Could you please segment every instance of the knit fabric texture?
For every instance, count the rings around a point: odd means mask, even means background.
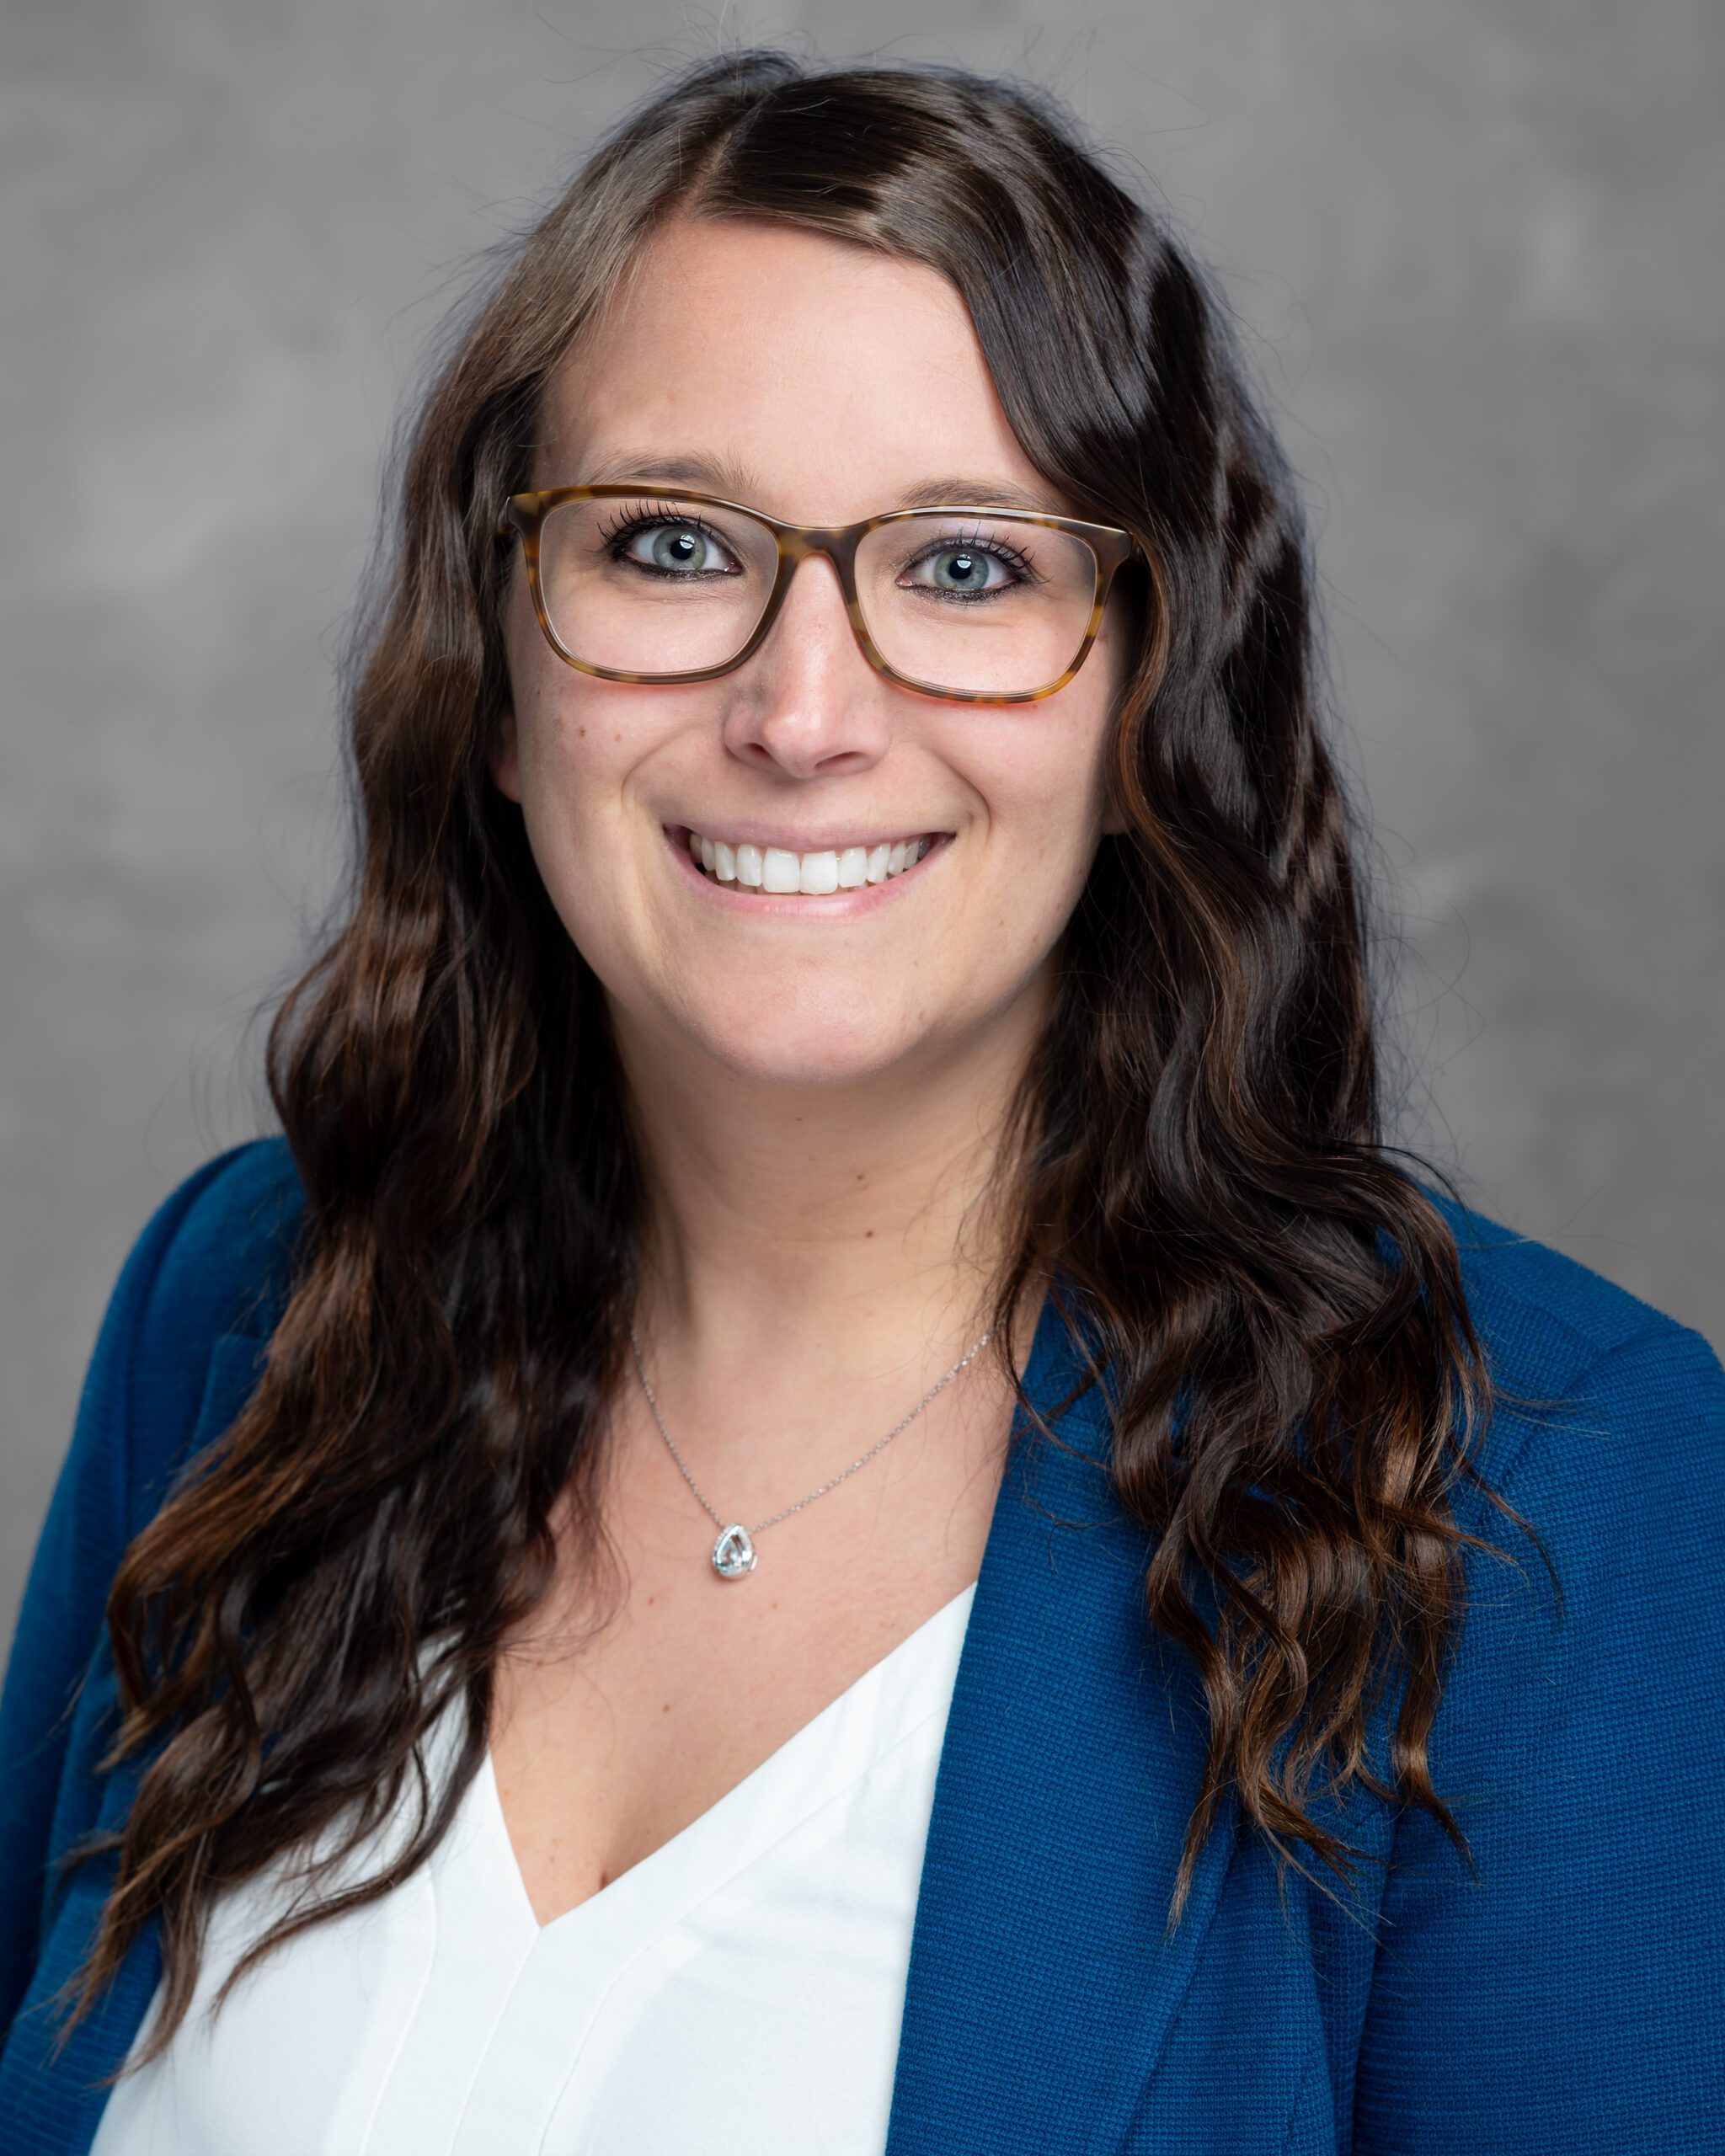
[[[1055,1441],[1016,1428],[956,1682],[926,1854],[888,2146],[892,2156],[1076,2156],[1080,2151],[1480,2156],[1725,2150],[1725,1851],[1718,1834],[1725,1624],[1712,1571],[1725,1536],[1725,1377],[1705,1342],[1557,1255],[1452,1210],[1473,1310],[1501,1396],[1480,1462],[1489,1481],[1535,1528],[1551,1564],[1477,1497],[1462,1499],[1462,1523],[1504,1553],[1470,1560],[1469,1603],[1433,1740],[1433,1777],[1468,1838],[1471,1865],[1424,1815],[1353,1798],[1331,1820],[1363,1859],[1351,1892],[1288,1873],[1229,1811],[1206,1843],[1182,1921],[1169,1930],[1169,1898],[1204,1753],[1203,1698],[1188,1663],[1149,1638],[1140,1598],[1147,1545],[1112,1501],[1104,1406],[1092,1389],[1059,1415]],[[154,1937],[142,1938],[97,2010],[59,2042],[63,1988],[87,1956],[112,1869],[92,1862],[61,1878],[60,1858],[88,1830],[124,1822],[137,1769],[102,1770],[114,1726],[115,1681],[102,1613],[117,1562],[180,1468],[224,1432],[251,1393],[286,1289],[302,1198],[286,1146],[272,1140],[224,1155],[174,1193],[144,1233],[115,1289],[27,1591],[0,1711],[0,2140],[10,2156],[85,2152],[160,1975]],[[1050,1309],[1039,1326],[1025,1384],[1044,1417],[1072,1393],[1076,1350]]]

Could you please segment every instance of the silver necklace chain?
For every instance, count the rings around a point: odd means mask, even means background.
[[[726,1522],[701,1490],[669,1433],[646,1372],[637,1334],[631,1320],[628,1334],[637,1373],[657,1428],[676,1466],[698,1502],[721,1533],[711,1555],[713,1567],[724,1578],[740,1578],[755,1569],[754,1537],[808,1507],[858,1472],[889,1445],[980,1353],[993,1337],[988,1330],[886,1435],[846,1468],[798,1501],[749,1529],[736,1522]]]

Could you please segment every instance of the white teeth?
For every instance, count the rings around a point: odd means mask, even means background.
[[[900,875],[925,857],[934,842],[927,838],[798,853],[788,849],[715,841],[691,829],[686,835],[691,857],[713,881],[777,894],[821,895],[878,884]]]

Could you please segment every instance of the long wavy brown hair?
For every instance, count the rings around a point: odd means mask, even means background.
[[[930,69],[809,69],[776,52],[742,52],[686,74],[614,131],[470,311],[428,393],[405,455],[387,568],[360,632],[349,705],[361,843],[351,911],[282,1008],[271,1038],[271,1088],[307,1198],[300,1267],[256,1396],[126,1555],[109,1606],[125,1715],[115,1751],[144,1764],[82,1998],[92,2000],[152,1917],[165,1946],[164,2045],[190,2001],[211,1897],[292,1850],[339,1860],[402,1802],[414,1827],[393,1862],[277,1926],[256,1951],[398,1882],[436,1845],[486,1748],[496,1656],[553,1579],[553,1507],[567,1500],[598,1547],[595,1469],[633,1288],[643,1189],[601,991],[542,889],[517,809],[489,783],[487,756],[510,699],[500,623],[513,558],[496,535],[505,498],[525,486],[545,382],[657,226],[670,216],[772,219],[928,265],[962,293],[1013,430],[1049,483],[1083,513],[1128,528],[1152,565],[1113,742],[1112,784],[1124,834],[1104,840],[1060,949],[1052,1014],[1024,1080],[1007,1175],[1018,1223],[996,1294],[1002,1319],[1039,1276],[1053,1279],[1107,1373],[1119,1500],[1148,1536],[1147,1625],[1194,1659],[1208,1705],[1210,1749],[1169,1920],[1177,1923],[1199,1850],[1231,1799],[1288,1862],[1349,1877],[1350,1849],[1318,1818],[1313,1786],[1423,1807],[1461,1838],[1429,1775],[1427,1745],[1461,1606],[1464,1545],[1451,1498],[1467,1477],[1488,1388],[1445,1219],[1384,1142],[1360,851],[1327,738],[1308,553],[1295,493],[1232,353],[1224,310],[1166,222],[1109,178],[1047,100],[1012,83]],[[453,1774],[428,1775],[424,1742],[447,1707],[462,1729]]]

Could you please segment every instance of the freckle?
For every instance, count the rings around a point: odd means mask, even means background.
[[[623,738],[620,732],[614,735],[614,742],[618,744],[621,744]]]
[[[670,1703],[665,1703],[662,1708],[662,1712],[668,1714],[670,1710]]]

